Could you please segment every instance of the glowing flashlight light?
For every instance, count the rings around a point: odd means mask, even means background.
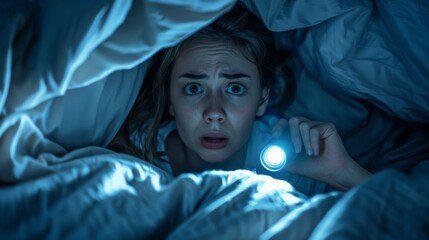
[[[273,172],[281,170],[286,164],[287,160],[287,156],[284,150],[280,147],[276,145],[270,145],[266,147],[261,151],[260,158],[261,164],[268,170]]]

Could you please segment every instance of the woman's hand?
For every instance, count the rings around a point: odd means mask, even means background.
[[[341,190],[346,190],[360,183],[371,174],[355,162],[348,154],[341,139],[336,130],[333,124],[312,121],[302,117],[293,117],[288,121],[285,119],[280,119],[273,127],[273,136],[278,136],[282,134],[285,128],[289,125],[291,139],[293,143],[296,153],[300,153],[297,158],[287,164],[286,169],[292,173],[323,181]]]

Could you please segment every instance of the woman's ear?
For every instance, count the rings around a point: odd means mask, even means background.
[[[175,116],[175,114],[174,109],[172,104],[170,104],[169,107],[169,112],[171,116]]]
[[[269,98],[270,89],[266,87],[262,90],[262,95],[259,106],[258,107],[256,114],[259,117],[263,115],[264,114],[267,107],[268,106]]]

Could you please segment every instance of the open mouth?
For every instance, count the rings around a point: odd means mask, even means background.
[[[212,149],[217,149],[222,148],[226,146],[228,142],[228,138],[224,137],[202,137],[201,139],[201,143],[205,148]]]
[[[213,142],[213,143],[220,142],[227,140],[227,138],[221,138],[207,137],[203,137],[204,141]]]

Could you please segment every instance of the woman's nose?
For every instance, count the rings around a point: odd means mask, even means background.
[[[226,117],[224,110],[219,102],[215,100],[212,100],[207,107],[204,112],[204,119],[206,123],[213,123],[217,122],[218,123],[222,123],[225,121]]]
[[[206,123],[215,123],[213,122],[223,123],[225,121],[225,117],[223,113],[216,111],[215,113],[214,111],[207,114],[206,113],[205,119]]]

